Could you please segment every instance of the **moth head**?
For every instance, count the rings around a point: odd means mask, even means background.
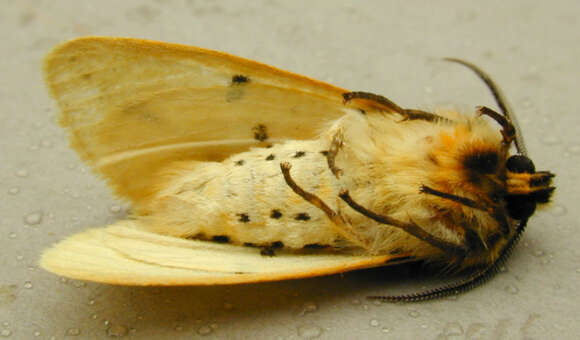
[[[460,160],[467,182],[482,199],[493,205],[503,203],[510,218],[520,220],[526,219],[534,213],[537,204],[548,203],[555,188],[551,184],[554,175],[548,171],[536,171],[533,161],[528,157],[521,154],[509,155],[507,151],[508,144],[504,141],[494,146],[490,143],[473,143],[465,149]]]

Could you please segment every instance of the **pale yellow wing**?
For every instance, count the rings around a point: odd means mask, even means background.
[[[361,256],[333,254],[293,254],[281,253],[271,257],[259,255],[259,249],[195,240],[189,240],[161,235],[141,230],[137,221],[125,220],[104,228],[92,229],[75,235],[61,242],[44,252],[40,264],[44,269],[62,276],[82,280],[122,285],[202,285],[235,284],[303,278],[325,275],[401,262],[406,259],[402,256]]]
[[[86,37],[67,42],[55,48],[45,59],[44,71],[46,82],[61,111],[60,123],[69,133],[72,146],[93,169],[107,180],[117,194],[136,203],[147,198],[150,193],[151,181],[160,168],[175,160],[221,160],[231,154],[246,150],[250,147],[287,139],[308,139],[314,137],[327,122],[343,115],[342,94],[345,90],[317,81],[245,59],[218,52],[192,47],[135,39],[100,37]]]

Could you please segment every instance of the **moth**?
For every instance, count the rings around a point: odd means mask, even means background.
[[[122,285],[206,285],[233,284],[301,278],[338,273],[363,268],[419,261],[442,265],[449,270],[472,273],[449,285],[408,295],[373,297],[386,301],[418,301],[458,293],[477,286],[493,276],[515,246],[537,204],[547,203],[553,191],[551,172],[536,170],[528,155],[514,117],[497,85],[479,67],[458,59],[447,59],[470,68],[489,86],[501,112],[483,106],[467,115],[452,111],[432,112],[403,108],[383,96],[365,92],[353,92],[243,58],[199,48],[144,40],[106,37],[84,37],[57,46],[44,60],[45,81],[61,112],[60,121],[77,153],[98,175],[105,179],[116,196],[132,204],[131,216],[109,226],[89,230],[63,240],[43,253],[40,263],[46,270],[70,278]]]

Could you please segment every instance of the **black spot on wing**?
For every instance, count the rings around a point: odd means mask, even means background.
[[[326,157],[328,156],[329,152],[328,150],[322,150],[324,151],[320,151],[320,154]]]
[[[275,250],[283,248],[284,246],[283,242],[279,241],[275,241],[268,246],[262,248],[260,254],[264,256],[274,256],[275,254]]]
[[[246,213],[237,213],[239,214],[235,214],[240,218],[238,220],[239,222],[246,223],[250,222],[250,219],[248,214]]]
[[[234,75],[232,77],[229,89],[225,92],[225,98],[226,102],[231,103],[237,101],[241,99],[245,96],[246,91],[245,90],[245,85],[251,81],[247,76],[241,75]]]
[[[270,214],[270,217],[274,219],[278,219],[282,217],[283,215],[280,210],[276,209],[273,209]]]
[[[241,75],[233,75],[231,81],[231,85],[238,85],[248,83],[250,82],[250,80],[247,76]]]
[[[237,166],[241,166],[245,164],[245,161],[243,160],[238,160],[237,162],[236,160],[234,164]]]
[[[252,128],[252,129],[254,135],[254,139],[259,141],[262,142],[268,139],[269,138],[267,132],[266,126],[262,124],[258,124]]]
[[[297,151],[293,156],[293,158],[300,158],[305,156],[305,152],[303,151]]]
[[[299,213],[295,216],[295,220],[302,221],[307,221],[311,219],[310,215],[306,213]]]
[[[276,249],[280,249],[284,247],[284,243],[281,241],[277,241],[273,242],[270,246],[271,248]]]
[[[330,246],[328,245],[324,245],[316,243],[310,243],[312,244],[307,244],[302,248],[307,249],[322,249],[327,248]]]
[[[228,236],[224,235],[217,235],[212,237],[212,241],[219,243],[229,243],[230,239]]]
[[[267,161],[271,161],[275,159],[275,155],[271,154],[264,159]]]

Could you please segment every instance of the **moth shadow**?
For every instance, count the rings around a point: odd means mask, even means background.
[[[92,299],[102,318],[126,325],[137,330],[152,334],[168,328],[196,331],[207,325],[217,325],[221,328],[242,324],[246,327],[259,329],[260,325],[256,325],[256,321],[265,318],[282,322],[288,318],[289,313],[298,319],[315,310],[327,309],[331,312],[347,310],[355,305],[372,303],[365,298],[370,295],[392,295],[424,289],[424,285],[431,286],[437,275],[416,264],[403,264],[394,266],[361,270],[347,273],[315,278],[251,284],[222,286],[152,287],[130,287],[89,284],[93,289]]]

